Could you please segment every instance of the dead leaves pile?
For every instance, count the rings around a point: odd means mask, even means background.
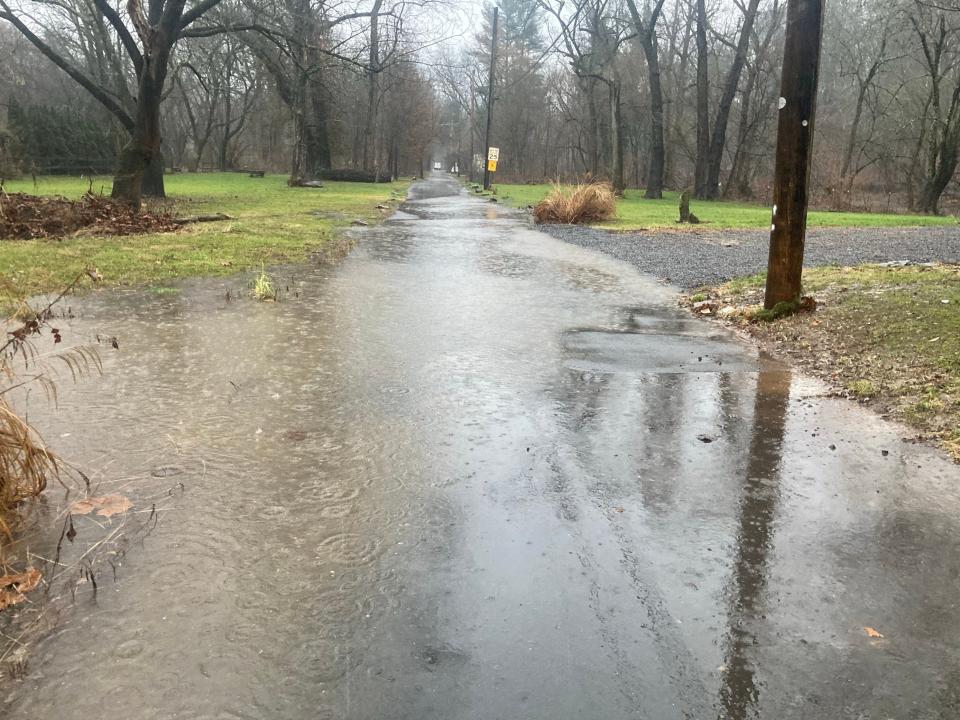
[[[0,611],[27,600],[26,594],[38,587],[42,579],[42,575],[39,570],[31,568],[21,573],[0,576]]]
[[[80,200],[74,201],[61,197],[42,197],[20,193],[0,194],[0,240],[22,240],[52,237],[62,237],[81,233],[87,235],[127,235],[154,232],[171,232],[181,227],[171,216],[138,210],[89,191]]]

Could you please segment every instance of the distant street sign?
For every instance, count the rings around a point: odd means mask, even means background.
[[[499,159],[499,155],[500,149],[496,147],[490,147],[488,153],[488,160],[496,163]]]
[[[497,159],[489,159],[487,165],[487,169],[491,172],[496,172],[497,168]]]

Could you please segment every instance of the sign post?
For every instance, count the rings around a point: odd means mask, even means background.
[[[499,158],[499,148],[494,147],[490,147],[488,152],[487,161],[487,170],[488,174],[496,171]]]
[[[489,190],[491,185],[489,162],[489,156],[495,98],[495,76],[497,57],[497,44],[499,8],[495,6],[493,12],[490,66],[488,82],[487,107],[487,119],[485,144],[488,151],[488,164],[485,170],[483,186],[485,190]]]

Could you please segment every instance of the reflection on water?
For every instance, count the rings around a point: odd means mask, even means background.
[[[105,377],[62,388],[59,412],[32,402],[29,410],[59,451],[80,463],[101,488],[122,488],[146,515],[152,497],[181,482],[184,490],[168,498],[154,532],[132,548],[95,595],[85,583],[52,632],[32,648],[28,678],[1,693],[5,718],[221,718],[366,720],[620,718],[956,717],[960,486],[957,469],[857,409],[815,397],[795,377],[711,325],[680,314],[668,289],[610,258],[542,236],[513,211],[464,196],[449,182],[417,184],[402,216],[363,231],[352,254],[338,266],[303,265],[275,271],[286,301],[261,305],[246,299],[246,278],[183,283],[179,293],[117,292],[85,297],[62,329],[71,340],[118,334],[121,349],[104,354]],[[114,523],[78,522],[80,534],[63,559],[72,563]],[[55,551],[60,526],[30,546],[41,555]],[[57,518],[64,499],[52,491],[46,511]],[[862,626],[881,628],[883,644],[865,637]]]
[[[728,616],[729,630],[724,645],[725,659],[720,696],[723,713],[720,717],[735,720],[758,716],[759,689],[749,652],[756,639],[751,630],[753,624],[760,620],[768,571],[767,558],[773,546],[772,536],[778,495],[778,482],[791,385],[791,374],[787,371],[765,371],[758,374],[748,454],[741,497],[732,576],[728,593]]]

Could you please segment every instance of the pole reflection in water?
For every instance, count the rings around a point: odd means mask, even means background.
[[[760,691],[748,650],[756,642],[751,626],[762,612],[768,557],[771,547],[779,493],[779,478],[792,374],[787,370],[762,371],[758,374],[748,458],[742,491],[733,572],[728,588],[728,634],[725,641],[725,665],[720,690],[721,720],[740,720],[751,717],[759,717],[758,706]]]

